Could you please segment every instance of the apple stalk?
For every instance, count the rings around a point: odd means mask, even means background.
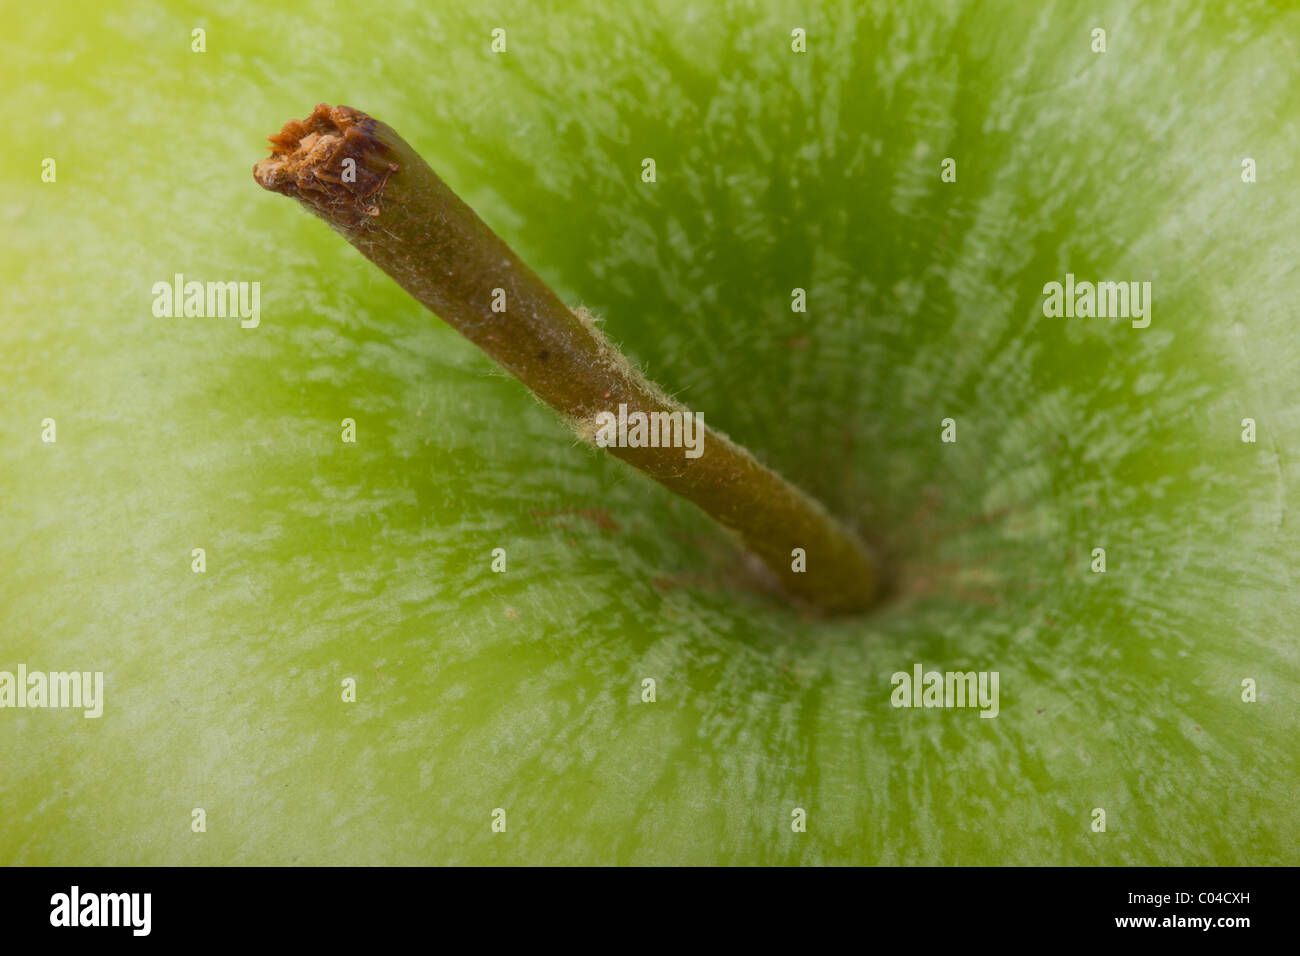
[[[645,378],[597,328],[584,310],[572,311],[390,127],[355,109],[321,104],[306,120],[291,120],[271,140],[273,155],[254,166],[254,176],[263,187],[292,197],[329,224],[415,298],[470,340],[569,421],[579,436],[592,443],[600,416],[625,407],[646,413],[690,415],[685,407]],[[614,446],[606,450],[693,503],[742,539],[744,546],[760,558],[787,596],[827,613],[863,611],[880,597],[880,566],[872,550],[817,502],[721,433],[703,426],[701,455],[688,458],[681,448]]]

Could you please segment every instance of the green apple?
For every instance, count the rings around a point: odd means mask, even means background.
[[[272,863],[1239,864],[1300,862],[1297,523],[1291,515],[1300,411],[1297,12],[1257,1],[1222,10],[1188,2],[863,4],[417,4],[348,7],[115,3],[96,8],[59,0],[8,24],[3,61],[11,137],[3,167],[3,407],[0,411],[0,672],[103,672],[102,716],[56,707],[0,707],[0,862],[21,864]],[[784,606],[749,583],[742,554],[697,509],[578,442],[555,416],[326,228],[251,181],[267,135],[321,101],[357,106],[394,125],[566,301],[587,306],[649,375],[879,544],[894,578],[891,599],[869,615],[821,620]],[[896,676],[930,671],[999,674],[998,708],[900,707]],[[1149,281],[1143,320],[1052,315],[1046,285]],[[187,281],[260,283],[258,318],[164,314],[154,289]]]

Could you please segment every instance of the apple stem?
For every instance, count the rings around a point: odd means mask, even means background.
[[[580,436],[592,442],[622,404],[634,412],[690,415],[684,407],[646,379],[582,312],[572,312],[391,128],[358,110],[321,104],[306,121],[291,120],[272,138],[272,156],[254,166],[254,176],[264,188],[291,196],[328,223],[414,297],[494,359],[570,422]],[[748,451],[696,417],[701,454],[689,458],[682,447],[607,447],[608,451],[696,505],[739,537],[772,573],[787,597],[827,613],[864,611],[879,597],[879,564],[869,547],[832,517],[821,504],[760,463]]]

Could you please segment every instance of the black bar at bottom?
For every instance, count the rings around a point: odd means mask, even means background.
[[[1284,932],[1295,881],[1294,869],[925,869],[707,872],[640,869],[623,873],[574,869],[540,875],[529,870],[357,869],[0,868],[0,922],[7,943],[22,939],[135,942],[285,942],[294,944],[372,942],[399,936],[452,943],[464,930],[493,939],[513,929],[539,942],[549,935],[614,943],[604,929],[622,926],[628,940],[664,946],[688,925],[693,945],[710,936],[732,945],[747,937],[787,929],[826,941],[846,932],[851,939],[870,939],[888,925],[915,938],[1042,942],[1098,938],[1182,942],[1197,938],[1228,944]]]

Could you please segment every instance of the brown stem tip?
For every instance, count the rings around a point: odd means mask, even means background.
[[[616,413],[623,438],[627,419],[641,413],[652,421],[650,443],[617,442],[606,450],[695,504],[738,536],[769,570],[787,595],[826,612],[865,610],[879,595],[879,573],[874,553],[816,502],[647,380],[597,328],[586,313],[568,308],[391,128],[356,109],[320,104],[306,120],[288,122],[271,140],[273,155],[254,166],[254,177],[264,188],[293,197],[328,223],[425,306],[472,341],[567,419],[579,437],[604,447]],[[696,428],[691,455],[684,455],[680,442],[653,440],[657,421],[661,436],[684,437],[693,416]]]
[[[347,221],[353,225],[380,215],[378,199],[387,181],[399,168],[399,164],[391,159],[392,152],[376,134],[379,124],[371,117],[350,107],[319,104],[306,120],[289,120],[279,133],[270,137],[272,155],[254,166],[254,178],[265,188],[299,200],[328,220]]]

